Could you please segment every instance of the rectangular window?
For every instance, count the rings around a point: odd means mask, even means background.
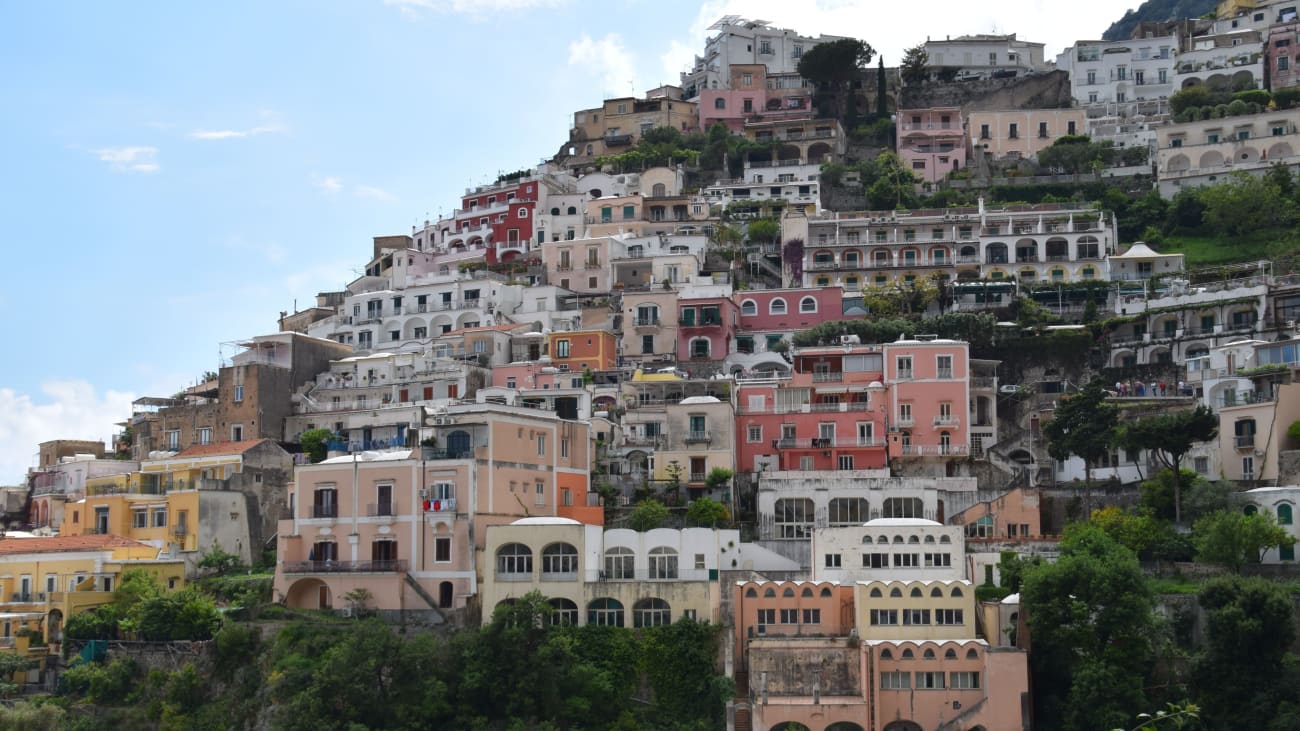
[[[893,567],[917,567],[919,563],[918,559],[920,555],[913,553],[895,553],[893,556]]]
[[[233,400],[237,403],[244,401],[244,385],[236,385],[234,388],[234,398]]]
[[[546,434],[539,434],[536,438],[537,452],[538,456],[544,457],[546,452]]]
[[[842,568],[842,555],[837,553],[829,553],[824,555],[825,565],[826,568]]]
[[[960,625],[964,624],[963,617],[963,609],[936,609],[934,612],[935,625]]]
[[[1047,138],[1049,135],[1048,130],[1048,126],[1047,122],[1040,122],[1038,129],[1038,138]]]
[[[166,527],[167,525],[167,512],[165,508],[163,509],[156,509],[151,512],[151,526],[155,528]]]
[[[898,610],[871,609],[869,619],[871,625],[883,626],[888,625],[898,625]]]
[[[132,528],[147,528],[147,511],[143,510],[136,510],[132,512]]]
[[[820,609],[802,609],[802,624],[820,624]]]
[[[902,612],[904,625],[930,625],[930,610],[922,609],[906,609]]]
[[[797,609],[780,609],[780,624],[798,624],[798,615],[799,613]]]
[[[913,362],[911,356],[898,356],[896,360],[897,378],[901,380],[910,380],[913,376]]]
[[[776,624],[776,613],[774,609],[759,609],[757,612],[758,625],[760,626]]]
[[[906,671],[888,671],[880,673],[881,683],[881,688],[891,690],[909,690],[911,686],[911,673]]]
[[[842,471],[854,469],[854,459],[853,455],[840,455],[839,454],[837,468]]]
[[[180,442],[180,430],[169,430],[167,433],[167,437],[168,449],[171,451],[178,451]]]
[[[980,689],[979,672],[967,671],[969,672],[950,672],[950,689],[962,690],[969,689]]]
[[[937,378],[944,379],[949,379],[953,378],[953,356],[949,355],[940,355],[936,357]]]
[[[569,457],[569,440],[566,438],[562,438],[560,441],[560,457],[565,458]]]
[[[197,440],[198,444],[203,445],[210,444],[212,440],[212,429],[209,427],[205,427],[197,429]]]
[[[535,505],[541,506],[545,504],[545,483],[541,481],[537,481],[535,484]]]
[[[1018,139],[1018,123],[1010,123],[1009,126],[1008,137],[1011,139]]]
[[[926,553],[924,556],[924,565],[927,567],[951,567],[951,553]]]
[[[986,140],[991,138],[990,125],[986,124],[982,124],[980,127],[980,139],[984,139]]]
[[[451,537],[435,537],[434,542],[434,558],[435,562],[446,563],[451,561],[451,557],[452,541]]]
[[[762,443],[762,427],[758,425],[752,425],[747,428],[747,443]]]
[[[916,689],[944,689],[945,685],[945,676],[943,672],[938,671],[932,672],[919,672],[915,673]]]

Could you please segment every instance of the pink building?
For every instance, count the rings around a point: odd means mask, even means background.
[[[738,469],[748,471],[773,470],[856,470],[884,468],[888,459],[955,458],[969,455],[971,412],[968,344],[943,340],[918,340],[863,346],[849,339],[844,345],[796,349],[793,354],[793,371],[789,376],[772,374],[737,380],[737,407]]]
[[[750,353],[769,349],[774,342],[788,338],[796,331],[807,329],[828,321],[843,319],[843,300],[842,289],[838,287],[765,290],[747,290],[735,292],[734,299],[739,308],[740,318],[735,350],[742,353]],[[764,343],[761,348],[756,343]]]
[[[965,165],[968,153],[961,109],[957,107],[939,107],[930,109],[900,110],[897,115],[897,150],[905,168],[909,169],[924,182],[933,183],[943,179],[949,173],[957,170]]]
[[[681,293],[678,303],[678,338],[677,351],[679,360],[718,361],[726,357],[736,336],[739,314],[735,302],[727,295],[719,293],[692,297],[687,289]]]
[[[1300,61],[1300,53],[1292,53],[1300,49],[1300,21],[1297,17],[1295,7],[1280,10],[1275,23],[1268,30],[1267,39],[1264,45],[1265,63],[1268,69],[1265,78],[1269,79],[1269,89],[1274,90],[1289,87],[1300,86],[1300,69],[1296,69]]]
[[[715,124],[722,123],[735,133],[742,133],[746,122],[798,118],[803,119],[810,118],[812,89],[798,75],[782,74],[769,77],[765,64],[735,64],[730,67],[730,89],[702,89],[700,93],[699,115],[701,129],[706,131]]]
[[[612,284],[610,277],[610,239],[606,236],[594,236],[590,238],[554,242],[542,248],[542,260],[547,272],[548,282],[580,294],[595,294],[608,293]]]
[[[561,419],[551,412],[489,404],[462,404],[434,417],[430,437],[435,445],[424,449],[357,453],[298,467],[289,494],[288,516],[279,523],[279,559],[274,586],[277,596],[292,608],[347,608],[345,595],[362,588],[369,592],[368,609],[433,612],[463,607],[477,593],[486,526],[507,523],[528,515],[560,516],[600,525],[604,513],[589,492],[589,426],[584,423]]]

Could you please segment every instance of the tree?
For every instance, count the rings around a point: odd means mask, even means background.
[[[1085,514],[1091,514],[1091,483],[1092,465],[1108,452],[1114,440],[1118,420],[1117,409],[1107,401],[1107,394],[1099,378],[1093,378],[1078,392],[1062,399],[1058,404],[1054,418],[1043,428],[1048,441],[1048,452],[1054,459],[1064,461],[1075,455],[1084,461],[1085,477],[1084,506]]]
[[[1213,439],[1218,433],[1218,416],[1206,406],[1198,405],[1194,409],[1160,414],[1140,419],[1125,426],[1119,433],[1117,440],[1119,446],[1132,450],[1146,448],[1152,450],[1160,462],[1172,472],[1174,493],[1174,524],[1182,524],[1182,462],[1186,454],[1195,444]]]
[[[892,152],[882,152],[874,159],[862,166],[862,181],[867,194],[867,206],[873,210],[889,210],[914,207],[917,202],[915,187],[919,180],[913,172],[904,166],[900,157]]]
[[[1269,728],[1280,701],[1298,701],[1295,672],[1286,664],[1287,654],[1296,637],[1291,596],[1281,585],[1264,579],[1233,576],[1217,578],[1204,585],[1198,593],[1198,601],[1206,613],[1204,650],[1194,662],[1191,675],[1194,696],[1201,702],[1206,728]]]
[[[877,103],[875,117],[878,121],[885,121],[889,120],[887,97],[887,82],[885,69],[882,57],[878,58],[877,79]],[[892,122],[889,127],[890,131],[894,129]]]
[[[918,84],[924,82],[928,77],[928,65],[929,59],[922,43],[905,50],[900,66],[900,74],[905,84]]]
[[[227,574],[239,566],[239,556],[224,551],[220,544],[214,543],[211,549],[203,554],[198,564],[199,568],[210,570],[219,576]]]
[[[328,442],[334,439],[335,435],[329,429],[317,428],[304,431],[299,438],[299,442],[303,450],[309,457],[312,463],[319,463],[326,458],[328,451]]]
[[[1264,179],[1278,190],[1283,197],[1289,199],[1294,199],[1297,191],[1296,179],[1290,168],[1286,163],[1278,161],[1273,163],[1264,175]]]
[[[1135,556],[1096,526],[1083,525],[1062,538],[1060,559],[1028,569],[1020,594],[1034,649],[1030,657],[1034,697],[1036,726],[1069,731],[1090,731],[1123,727],[1131,717],[1130,709],[1146,707],[1144,674],[1150,670],[1155,621],[1153,596]]]
[[[1182,469],[1181,473],[1183,521],[1188,524],[1207,514],[1228,508],[1231,489],[1225,484],[1210,482],[1194,471]],[[1140,485],[1140,505],[1153,513],[1156,518],[1173,522],[1174,518],[1174,476],[1171,470],[1163,469]]]
[[[669,516],[669,510],[662,504],[653,500],[642,500],[633,510],[629,519],[629,524],[632,529],[642,533],[662,526]]]
[[[761,218],[750,223],[746,232],[749,241],[753,243],[769,243],[779,239],[780,229],[779,223],[774,218]]]
[[[1167,531],[1166,525],[1147,513],[1129,513],[1117,507],[1111,506],[1094,511],[1090,519],[1091,524],[1103,530],[1107,535],[1139,556],[1146,554],[1161,538],[1161,534]],[[1074,529],[1078,524],[1073,524],[1067,531]]]
[[[1198,189],[1198,196],[1205,206],[1204,221],[1220,236],[1235,236],[1260,230],[1290,226],[1296,220],[1296,203],[1288,198],[1269,180],[1238,171],[1231,174],[1226,181]]]
[[[831,116],[846,122],[845,126],[851,128],[848,118],[850,108],[851,80],[860,77],[860,73],[870,62],[875,54],[874,49],[868,44],[858,39],[846,38],[817,45],[803,54],[796,68],[800,76],[823,88],[828,88],[834,112]]]
[[[687,522],[692,525],[704,527],[717,527],[720,523],[725,524],[730,518],[729,510],[723,504],[710,498],[704,497],[692,501],[688,507],[686,515]]]
[[[1213,513],[1200,519],[1193,526],[1193,543],[1195,547],[1197,560],[1222,565],[1239,574],[1243,565],[1259,563],[1267,550],[1278,546],[1293,547],[1296,541],[1285,529],[1277,525],[1273,517],[1266,513],[1248,514],[1234,510],[1226,510]]]
[[[793,238],[786,241],[782,249],[782,259],[785,267],[790,273],[790,286],[795,286],[802,280],[803,268],[804,242],[802,238]]]

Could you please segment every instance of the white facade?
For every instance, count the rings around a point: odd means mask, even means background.
[[[1241,171],[1260,176],[1275,163],[1281,162],[1293,167],[1300,167],[1300,109],[1264,111],[1256,114],[1172,124],[1158,130],[1157,166],[1160,192],[1164,197],[1172,197],[1180,188],[1211,184],[1221,181],[1234,171]]]
[[[963,528],[959,526],[947,526],[931,520],[911,518],[880,518],[853,527],[831,527],[814,530],[812,537],[812,575],[814,581],[852,582],[882,580],[966,580]]]
[[[1044,44],[1018,40],[1015,33],[1007,35],[969,35],[941,40],[927,40],[924,46],[930,67],[958,67],[960,79],[987,78],[1004,74],[1010,76],[1048,70],[1044,58]]]
[[[751,21],[732,14],[721,19],[708,29],[717,33],[707,39],[703,56],[696,56],[692,68],[681,74],[681,86],[687,99],[699,98],[699,92],[705,89],[728,89],[730,82],[730,67],[734,64],[764,64],[768,74],[794,74],[802,55],[820,43],[842,39],[846,36],[803,36],[792,30],[773,28],[765,21],[757,20]]]
[[[1236,90],[1262,87],[1264,75],[1263,41],[1265,33],[1252,29],[1240,29],[1220,31],[1216,27],[1216,35],[1194,37],[1192,49],[1177,54],[1177,65],[1173,79],[1174,89],[1178,90],[1199,85],[1228,90]]]
[[[1256,488],[1242,493],[1249,500],[1248,511],[1253,506],[1259,513],[1266,513],[1274,517],[1277,523],[1282,527],[1294,538],[1300,538],[1300,528],[1295,521],[1297,505],[1300,500],[1300,486],[1291,485],[1285,486]],[[1295,563],[1295,548],[1286,549],[1279,546],[1270,548],[1265,551],[1261,562],[1267,564]]]
[[[1080,41],[1057,56],[1056,68],[1069,72],[1072,94],[1077,104],[1086,105],[1113,102],[1122,103],[1137,100],[1167,98],[1176,88],[1173,84],[1177,38],[1172,35],[1119,41]]]

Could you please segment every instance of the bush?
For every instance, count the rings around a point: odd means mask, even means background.
[[[652,500],[645,500],[637,504],[630,517],[629,523],[631,528],[639,532],[644,532],[662,526],[669,516],[669,511],[663,504]]]
[[[1295,421],[1287,428],[1287,435],[1291,442],[1293,447],[1300,444],[1300,421]]]

